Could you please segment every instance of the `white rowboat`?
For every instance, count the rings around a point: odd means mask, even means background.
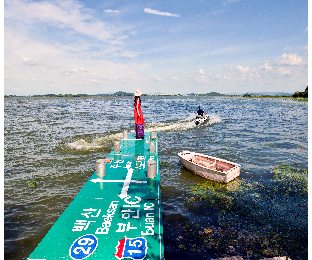
[[[202,154],[188,151],[185,151],[178,153],[180,160],[184,167],[196,174],[205,178],[215,181],[220,182],[227,183],[236,178],[240,175],[240,167],[242,166],[236,163],[217,158]]]

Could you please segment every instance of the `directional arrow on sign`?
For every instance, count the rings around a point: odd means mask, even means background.
[[[108,182],[125,182],[125,180],[109,180],[97,179],[93,179],[90,181],[95,183]],[[137,184],[142,183],[147,183],[147,181],[131,180],[129,181],[132,183],[139,183]]]

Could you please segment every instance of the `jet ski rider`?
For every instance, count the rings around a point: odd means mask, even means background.
[[[205,112],[202,108],[201,110],[201,108],[199,105],[196,118],[202,118],[204,116]]]

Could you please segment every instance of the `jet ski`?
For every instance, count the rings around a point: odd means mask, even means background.
[[[202,124],[209,119],[209,115],[205,114],[203,116],[197,115],[194,121],[196,125],[198,125]]]

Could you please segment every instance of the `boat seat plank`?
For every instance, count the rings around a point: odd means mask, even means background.
[[[195,155],[191,161],[201,166],[206,167],[210,169],[217,170],[217,171],[226,172],[235,167],[235,166],[228,163],[224,162],[218,160],[205,157],[201,156]]]

